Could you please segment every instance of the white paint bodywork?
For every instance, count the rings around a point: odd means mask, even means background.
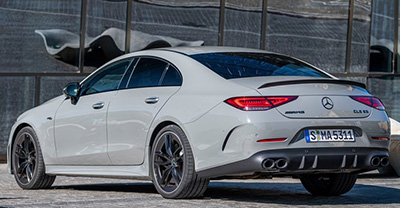
[[[371,134],[375,136],[389,136],[390,128],[386,113],[370,108],[370,114],[358,118],[336,119],[328,113],[324,116],[330,119],[306,118],[292,119],[282,115],[281,111],[294,109],[300,105],[294,101],[292,107],[284,105],[280,108],[259,112],[244,112],[222,102],[228,98],[239,96],[284,95],[319,95],[324,94],[340,96],[357,95],[370,95],[367,91],[361,88],[331,84],[310,84],[306,86],[287,88],[277,86],[266,89],[256,89],[262,84],[279,79],[292,79],[287,77],[269,77],[249,79],[227,80],[219,76],[198,62],[186,55],[209,52],[266,52],[253,49],[214,47],[198,47],[196,48],[183,48],[151,50],[132,53],[120,57],[104,65],[129,57],[151,56],[166,60],[175,66],[180,72],[183,78],[182,87],[160,87],[129,89],[102,93],[81,97],[75,106],[62,95],[22,114],[13,126],[10,134],[8,150],[9,170],[11,174],[10,151],[16,129],[22,125],[29,125],[35,130],[41,146],[48,175],[73,175],[148,178],[149,143],[155,128],[163,122],[172,122],[182,128],[188,138],[194,154],[196,172],[246,159],[259,151],[280,148],[293,148],[310,147],[309,143],[299,142],[291,144],[287,142],[259,144],[256,140],[267,138],[292,138],[300,129],[310,126],[355,126],[363,129],[364,134],[354,143],[327,143],[313,144],[319,147],[351,146],[364,147],[378,147],[387,148],[387,142],[373,141],[369,138]],[[234,130],[224,151],[220,150],[227,135],[233,128]],[[150,97],[159,97],[158,104],[146,104],[144,100]],[[92,109],[92,104],[104,101],[105,107],[97,110]],[[313,117],[324,114],[323,109],[313,112]],[[366,106],[351,103],[360,107]],[[49,121],[48,117],[55,118]]]
[[[55,118],[55,137],[54,137],[57,153],[57,165],[110,165],[111,163],[107,153],[107,109],[116,93],[118,92],[115,91],[100,93],[86,96],[82,96],[76,104],[71,104],[69,99],[64,100],[57,110]],[[92,105],[96,103],[104,103],[104,107],[100,109],[93,109]]]
[[[139,165],[143,163],[145,154],[146,140],[151,124],[159,111],[168,100],[180,87],[154,87],[150,88],[141,88],[120,90],[116,95],[108,108],[107,121],[108,154],[113,165]],[[160,100],[154,104],[146,104],[145,100],[150,97],[156,97]]]

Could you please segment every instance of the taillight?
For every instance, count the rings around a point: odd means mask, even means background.
[[[286,141],[287,138],[273,138],[271,139],[263,139],[256,141],[260,143],[273,142],[281,142]]]
[[[298,96],[269,96],[267,97],[236,97],[225,100],[225,102],[239,109],[246,111],[264,111],[285,104],[294,100],[298,98]]]
[[[387,137],[370,137],[374,140],[383,141],[388,141],[391,139]]]
[[[368,96],[351,96],[349,97],[359,102],[374,108],[380,110],[384,111],[385,109],[384,105],[383,104],[379,99],[380,98]]]

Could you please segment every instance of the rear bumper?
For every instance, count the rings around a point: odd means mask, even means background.
[[[222,103],[191,123],[185,123],[181,126],[188,138],[194,155],[196,172],[200,172],[208,169],[233,163],[247,159],[259,152],[277,150],[322,148],[375,148],[388,149],[389,141],[375,141],[371,137],[390,137],[390,124],[387,116],[384,111],[373,110],[368,118],[340,119],[341,118],[313,119],[291,119],[281,115],[276,109],[272,109],[265,111],[257,111],[251,112],[241,111],[225,103]],[[353,129],[357,134],[354,142],[321,142],[311,143],[306,141],[303,134],[305,129]],[[257,142],[261,139],[288,138],[282,142]]]
[[[290,175],[315,173],[322,172],[360,172],[367,171],[379,168],[380,165],[374,167],[371,163],[372,157],[388,157],[388,150],[383,148],[369,148],[344,147],[340,148],[312,148],[284,149],[270,150],[258,152],[247,159],[213,168],[203,170],[198,172],[199,176],[204,177],[216,177],[234,175],[246,175],[256,173],[258,172],[273,175],[286,174]],[[268,159],[276,161],[279,159],[283,159],[287,161],[287,165],[285,167],[277,168],[276,166],[269,168],[263,167],[263,163]]]

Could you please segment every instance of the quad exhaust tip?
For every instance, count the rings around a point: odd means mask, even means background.
[[[389,165],[389,157],[385,156],[381,157],[377,156],[373,156],[375,157],[372,157],[371,162],[370,162],[373,167],[385,167]]]
[[[287,167],[288,165],[288,160],[283,158],[276,159],[276,160],[270,158],[266,158],[262,163],[262,167],[265,169],[273,169],[275,168],[279,169],[283,169]]]
[[[272,159],[265,159],[262,163],[262,167],[265,169],[271,169],[275,167],[275,161]]]
[[[285,159],[279,159],[275,161],[275,164],[278,169],[283,169],[287,167],[288,165],[288,161]]]
[[[378,156],[374,156],[373,158],[372,156],[371,162],[370,162],[372,166],[376,167],[380,166],[381,162],[381,160]]]
[[[389,158],[387,157],[382,157],[380,161],[381,165],[381,166],[385,167],[389,165]]]

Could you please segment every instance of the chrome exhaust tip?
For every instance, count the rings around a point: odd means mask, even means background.
[[[275,161],[275,166],[280,169],[283,169],[287,167],[288,165],[288,161],[285,159],[279,159]]]
[[[372,158],[370,162],[372,166],[377,167],[381,164],[381,159],[379,157],[376,156],[372,157]]]
[[[389,165],[390,164],[389,159],[389,158],[385,156],[386,157],[382,157],[380,161],[381,165],[381,166],[385,167]]]
[[[272,159],[265,159],[262,163],[262,167],[265,169],[271,169],[275,167],[275,161]]]

